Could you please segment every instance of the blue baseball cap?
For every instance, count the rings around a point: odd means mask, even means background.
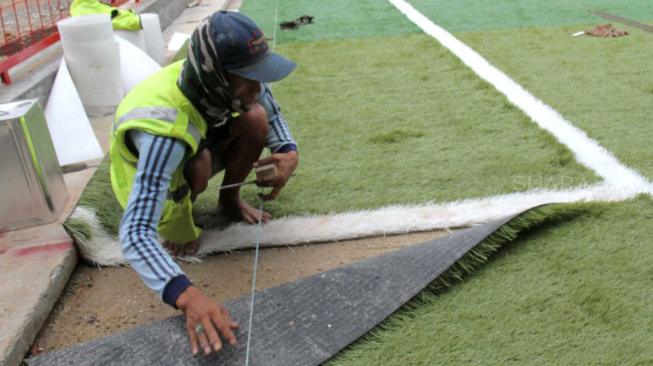
[[[213,38],[220,58],[223,65],[228,72],[251,80],[262,82],[272,82],[280,80],[287,76],[296,67],[295,63],[277,54],[270,51],[267,41],[263,33],[253,20],[242,14],[237,12],[220,11],[213,14],[211,20],[211,27],[214,33]]]

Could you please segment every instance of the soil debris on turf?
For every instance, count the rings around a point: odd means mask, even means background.
[[[600,25],[593,28],[584,32],[588,35],[598,37],[606,37],[604,38],[613,37],[619,37],[626,36],[630,33],[627,31],[618,29],[611,24],[603,24],[605,25]]]
[[[279,24],[281,28],[281,29],[288,30],[296,29],[300,26],[313,23],[314,16],[307,15],[303,15],[298,18],[294,20],[290,21],[284,21]]]

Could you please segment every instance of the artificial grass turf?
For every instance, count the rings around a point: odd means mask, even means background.
[[[596,182],[597,178],[592,173],[575,162],[573,155],[542,130],[427,35],[412,35],[399,37],[353,40],[286,43],[278,51],[298,61],[300,66],[293,74],[273,88],[299,144],[300,167],[278,199],[266,207],[277,215],[340,212],[403,203],[443,202],[540,188],[559,189]],[[216,179],[208,192],[215,192]],[[247,189],[252,198],[256,189]]]
[[[265,205],[274,216],[340,212],[377,208],[388,205],[436,201],[441,202],[542,188],[559,189],[597,182],[597,177],[575,162],[572,154],[534,124],[429,37],[423,34],[406,37],[307,43],[289,43],[281,46],[283,53],[300,62],[300,67],[286,80],[274,86],[274,91],[299,143],[300,165],[296,173],[277,200]],[[112,195],[106,167],[102,168],[84,192],[79,205],[94,207],[104,227],[115,235],[121,212]],[[215,177],[196,203],[195,208],[199,223],[209,223],[217,205],[216,193],[222,177]],[[257,188],[250,186],[242,189],[249,202],[255,203]]]
[[[422,0],[407,0],[414,7],[436,23],[451,32],[459,32],[493,30],[506,30],[510,29],[514,32],[515,28],[544,27],[590,23],[600,24],[609,22],[604,19],[590,13],[591,10],[603,10],[613,14],[643,22],[653,19],[653,2],[646,0],[615,1],[611,0],[470,0],[446,0],[442,1]]]
[[[340,39],[393,36],[422,32],[419,28],[409,21],[386,0],[359,0],[355,1],[345,0],[317,1],[311,0],[246,0],[239,11],[253,18],[267,36],[272,37],[276,28],[275,44],[296,41],[311,41],[323,39]],[[313,24],[302,26],[294,30],[281,30],[278,23],[293,20],[303,15],[315,16]],[[275,24],[275,8],[277,11]]]
[[[603,204],[599,214],[586,215],[573,220],[538,229],[502,250],[475,274],[438,296],[431,292],[424,292],[412,306],[399,311],[368,336],[329,362],[328,366],[355,365],[408,365],[457,364],[483,365],[508,364],[559,364],[563,365],[612,364],[653,364],[653,349],[649,346],[653,341],[653,284],[650,279],[653,274],[653,248],[650,244],[653,228],[650,224],[653,214],[653,202],[647,195],[624,203]]]
[[[650,66],[650,61],[653,57],[653,49],[647,46],[652,35],[640,30],[617,25],[632,32],[629,36],[618,38],[570,37],[570,33],[590,26],[570,26],[542,29],[524,29],[517,32],[510,31],[461,33],[456,35],[463,41],[543,101],[557,110],[574,125],[582,129],[613,153],[625,164],[637,170],[649,178],[653,178],[653,151],[649,138],[653,133],[650,115],[650,107],[653,103],[653,70]]]

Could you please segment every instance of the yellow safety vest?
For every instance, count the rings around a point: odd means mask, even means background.
[[[113,29],[136,31],[143,29],[140,18],[132,9],[119,9],[103,3],[97,0],[74,0],[70,6],[70,13],[72,17],[91,14],[107,14],[111,16],[112,22]]]
[[[196,239],[201,233],[201,229],[195,226],[192,216],[192,205],[189,186],[183,174],[185,162],[197,152],[200,141],[206,137],[207,125],[204,119],[177,86],[177,81],[184,61],[180,61],[167,66],[139,84],[131,90],[119,105],[116,114],[110,141],[111,179],[112,188],[121,206],[125,209],[131,191],[137,167],[138,159],[127,146],[125,142],[126,133],[132,129],[138,129],[155,135],[175,138],[184,141],[188,146],[184,159],[172,177],[158,230],[160,236],[171,241],[183,243]]]

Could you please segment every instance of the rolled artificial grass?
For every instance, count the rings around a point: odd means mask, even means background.
[[[112,189],[110,175],[110,160],[108,154],[99,166],[91,179],[82,193],[78,205],[92,209],[100,224],[102,229],[111,235],[117,237],[119,226],[123,211]],[[89,223],[86,223],[80,219],[68,218],[65,223],[64,226],[72,237],[85,240],[91,239],[91,232],[88,227]],[[86,237],[79,237],[76,235],[83,235]]]
[[[82,240],[83,241],[91,239],[92,235],[92,230],[89,223],[79,219],[73,218],[69,218],[63,224],[64,228],[68,233],[72,237],[78,240]]]
[[[631,34],[622,38],[569,37],[572,32],[591,28],[590,24],[542,29],[524,29],[519,32],[507,31],[462,33],[457,35],[461,40],[477,51],[544,102],[558,111],[573,124],[580,128],[614,154],[626,165],[638,171],[650,179],[653,178],[653,151],[650,147],[650,137],[653,132],[653,126],[650,122],[650,106],[653,102],[653,70],[650,66],[653,50],[646,46],[652,35],[643,31],[616,24],[620,28],[629,30]]]
[[[601,24],[609,22],[589,12],[593,10],[601,10],[611,13],[643,22],[653,19],[653,3],[646,0],[617,1],[605,0],[524,0],[517,1],[509,0],[482,0],[446,0],[442,1],[420,0],[407,0],[410,4],[434,22],[451,32],[460,32],[502,30],[521,31],[525,28],[557,27],[563,25],[586,24]]]
[[[653,248],[650,244],[653,228],[650,224],[653,213],[653,200],[646,195],[627,202],[594,206],[589,213],[572,220],[541,226],[503,249],[476,273],[443,293],[425,291],[416,304],[394,315],[374,332],[332,360],[328,365],[407,365],[458,364],[485,365],[507,364],[530,365],[555,364],[650,364],[653,360],[653,351],[650,347],[653,337],[653,286],[650,280],[653,266]]]

